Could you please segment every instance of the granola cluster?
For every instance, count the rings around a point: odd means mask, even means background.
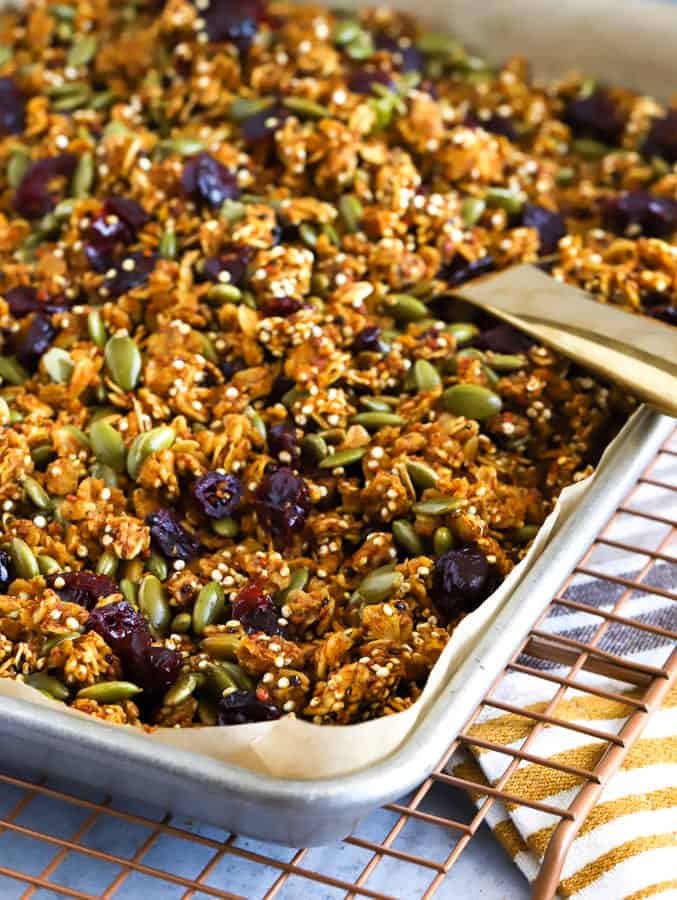
[[[528,338],[462,307],[452,291],[469,278],[519,262],[533,262],[600,298],[676,323],[677,114],[646,98],[573,76],[550,86],[536,84],[520,58],[494,68],[452,41],[383,8],[351,15],[263,0],[173,0],[114,5],[102,0],[32,1],[26,11],[0,13],[0,592],[0,676],[20,680],[94,717],[147,728],[237,724],[296,715],[320,724],[352,723],[401,711],[415,702],[457,622],[483,602],[521,558],[564,487],[588,475],[633,403]]]

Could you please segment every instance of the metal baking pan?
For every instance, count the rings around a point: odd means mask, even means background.
[[[551,541],[467,659],[461,665],[417,727],[394,753],[378,764],[348,776],[311,780],[288,780],[260,775],[201,755],[158,744],[129,729],[115,729],[28,702],[4,698],[0,700],[0,758],[14,765],[72,778],[111,792],[155,803],[170,811],[198,817],[232,831],[292,846],[313,846],[341,839],[371,810],[412,790],[432,770],[514,652],[519,643],[674,427],[674,421],[644,408],[625,426],[602,474],[581,501],[576,513]]]

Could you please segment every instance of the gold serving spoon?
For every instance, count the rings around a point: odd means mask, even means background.
[[[560,282],[531,265],[523,264],[498,273],[479,278],[454,290],[454,294],[528,334],[567,357],[626,389],[637,398],[672,416],[677,418],[677,328],[650,318],[629,313],[614,306],[597,302],[583,291]]]

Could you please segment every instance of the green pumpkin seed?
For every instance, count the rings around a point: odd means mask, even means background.
[[[90,445],[89,440],[84,432],[79,427],[71,425],[62,426],[66,432],[75,440],[77,444],[86,449],[90,449]]]
[[[289,585],[284,589],[278,592],[273,599],[277,606],[283,606],[291,592],[295,590],[303,590],[306,586],[310,577],[310,573],[307,568],[303,567],[293,571],[291,575]]]
[[[171,448],[176,438],[176,432],[170,426],[159,426],[149,431],[141,434],[133,440],[127,455],[127,472],[132,479],[136,480],[144,462],[150,455]]]
[[[116,575],[118,569],[119,561],[115,554],[109,551],[104,551],[98,559],[96,567],[96,573],[102,575],[113,577]]]
[[[239,531],[238,523],[232,517],[225,517],[221,519],[211,520],[210,524],[214,532],[221,537],[234,538],[238,535]]]
[[[436,368],[429,362],[423,359],[417,360],[412,369],[412,375],[414,384],[419,392],[431,392],[441,385],[441,378]]]
[[[384,400],[373,397],[360,397],[360,404],[366,409],[371,412],[391,412],[391,405]]]
[[[302,452],[306,454],[316,461],[320,461],[326,458],[328,454],[328,447],[326,441],[318,435],[314,434],[309,434],[304,437],[301,444]]]
[[[198,704],[198,717],[201,724],[205,726],[216,726],[218,721],[218,710],[216,705],[207,700],[201,699]]]
[[[35,672],[24,677],[24,683],[36,689],[48,694],[57,700],[64,701],[69,698],[69,691],[67,687],[57,679],[43,672]]]
[[[94,182],[95,172],[95,160],[93,154],[89,153],[84,153],[79,160],[73,176],[72,191],[74,197],[79,198],[85,197],[90,194]]]
[[[471,384],[458,384],[448,388],[442,395],[441,400],[443,408],[456,415],[481,421],[499,412],[502,407],[502,402],[500,397],[489,389],[479,385]]]
[[[18,187],[30,165],[31,159],[29,151],[23,148],[17,148],[12,152],[7,165],[7,179],[9,186],[15,189]]]
[[[24,579],[31,579],[38,576],[40,572],[36,558],[32,551],[24,540],[14,537],[9,543],[9,550],[14,566],[15,571],[17,576]]]
[[[351,418],[351,423],[361,425],[369,430],[377,430],[381,428],[390,426],[395,427],[404,425],[406,421],[403,417],[391,412],[366,412],[359,413]]]
[[[368,59],[372,57],[375,51],[373,40],[370,34],[362,29],[358,33],[346,46],[345,51],[347,56],[351,59],[360,61]]]
[[[245,411],[246,416],[259,434],[263,441],[267,441],[267,431],[266,426],[263,420],[253,407],[247,407]]]
[[[68,633],[56,635],[43,643],[41,653],[43,656],[48,657],[51,652],[51,650],[68,640],[75,640],[81,636],[81,632],[70,632]]]
[[[356,448],[346,449],[327,456],[319,462],[319,468],[328,469],[344,468],[361,460],[367,451],[367,448],[362,447]]]
[[[473,197],[468,197],[463,201],[461,209],[461,216],[466,226],[471,227],[480,219],[486,208],[486,203],[484,199]]]
[[[226,670],[218,665],[211,665],[207,672],[206,686],[211,695],[214,699],[218,699],[226,694],[238,689],[236,682]]]
[[[584,159],[588,161],[596,161],[601,159],[610,151],[608,147],[600,142],[589,138],[580,138],[573,141],[571,146],[572,150]]]
[[[450,56],[457,55],[462,48],[457,41],[450,37],[442,33],[436,32],[427,32],[416,39],[416,47],[423,53],[427,55],[438,56]]]
[[[316,248],[318,237],[316,230],[312,226],[307,223],[302,223],[299,227],[299,235],[306,245],[311,248]]]
[[[524,204],[524,197],[518,193],[505,188],[497,187],[490,187],[485,194],[485,199],[488,206],[495,208],[500,208],[510,215],[518,214],[521,211]]]
[[[459,346],[468,342],[474,338],[479,334],[479,328],[472,323],[460,323],[451,323],[444,328],[444,331],[455,336],[456,344]]]
[[[364,214],[364,210],[362,205],[358,198],[353,194],[345,194],[339,200],[338,206],[340,217],[345,229],[349,233],[356,233],[359,229]]]
[[[438,476],[434,469],[425,463],[414,460],[406,460],[406,468],[408,473],[415,486],[423,490],[435,487],[438,480]]]
[[[116,472],[121,472],[125,469],[126,453],[126,448],[122,437],[114,427],[104,420],[98,420],[91,425],[89,432],[91,446],[97,460]]]
[[[93,478],[103,481],[106,486],[110,488],[117,488],[119,483],[116,473],[110,467],[100,463],[95,463],[91,469],[91,474]]]
[[[175,260],[178,252],[178,248],[176,235],[174,229],[168,225],[162,235],[159,245],[159,253],[162,258],[168,260]]]
[[[70,381],[75,365],[69,353],[61,348],[57,347],[52,347],[42,356],[42,363],[51,380],[55,383],[62,384],[66,384]]]
[[[218,358],[216,352],[211,340],[207,334],[202,334],[202,355],[208,360],[213,363],[218,363]]]
[[[29,379],[29,374],[14,357],[0,356],[0,379],[7,383],[15,386],[19,386]]]
[[[67,64],[69,67],[76,68],[87,65],[96,55],[98,43],[94,36],[88,35],[77,40],[72,46],[67,56]]]
[[[217,581],[211,581],[202,588],[199,593],[193,609],[193,630],[196,635],[203,635],[206,627],[217,623],[223,612],[225,603],[224,591]]]
[[[222,633],[222,634],[213,635],[203,639],[200,644],[201,649],[215,659],[220,660],[229,660],[236,661],[236,653],[240,643],[240,637],[235,634]]]
[[[136,387],[142,368],[142,359],[140,351],[135,342],[128,335],[115,335],[107,341],[104,351],[104,356],[107,367],[114,382],[124,391],[132,391]]]
[[[0,67],[3,67],[9,63],[13,58],[13,49],[11,46],[0,44]]]
[[[240,665],[227,661],[221,661],[218,665],[232,680],[239,690],[252,690],[255,686],[252,680],[242,668]]]
[[[331,111],[326,107],[316,102],[306,98],[296,97],[285,97],[282,101],[283,105],[294,112],[302,116],[306,116],[312,118],[326,118],[331,116]]]
[[[447,514],[454,511],[463,505],[464,501],[461,498],[440,496],[428,498],[413,505],[412,509],[415,514],[434,516]]]
[[[335,428],[327,429],[317,433],[317,435],[329,445],[337,446],[343,442],[345,438],[345,430],[341,428],[337,427]]]
[[[424,551],[422,541],[411,523],[405,520],[395,520],[392,524],[392,531],[395,542],[410,555],[416,557],[422,555]]]
[[[190,138],[178,138],[161,141],[160,149],[168,154],[175,153],[181,156],[193,156],[205,150],[205,145],[201,140]]]
[[[61,567],[57,561],[52,557],[45,554],[37,555],[37,561],[40,572],[43,575],[53,574],[61,571]]]
[[[107,338],[105,326],[101,314],[99,310],[96,309],[89,312],[87,318],[87,325],[89,337],[98,347],[103,348],[106,344]]]
[[[62,96],[51,103],[51,109],[55,112],[69,112],[83,107],[87,105],[90,97],[90,90],[88,86],[78,86],[78,88],[69,93]]]
[[[226,200],[222,205],[219,213],[220,217],[232,224],[234,224],[245,218],[247,209],[246,204],[232,200]]]
[[[671,172],[671,166],[666,160],[659,156],[653,156],[651,159],[651,165],[652,171],[655,177],[662,178]]]
[[[91,106],[93,110],[99,110],[106,109],[119,99],[113,90],[107,90],[95,94],[91,102]]]
[[[528,362],[526,356],[519,354],[500,354],[489,351],[486,355],[487,361],[493,370],[500,371],[515,371],[524,368]]]
[[[512,535],[513,539],[516,543],[523,544],[527,543],[535,538],[539,531],[541,526],[534,524],[525,525],[515,530]]]
[[[138,589],[138,585],[126,578],[123,578],[119,584],[120,590],[124,598],[132,607],[137,608]]]
[[[416,322],[425,319],[428,315],[428,310],[425,304],[420,300],[413,296],[405,294],[390,294],[385,301],[384,311],[388,314],[393,316],[397,321],[404,322]]]
[[[358,21],[353,19],[343,19],[338,22],[335,28],[333,38],[335,43],[341,46],[351,43],[361,33],[362,29]]]
[[[29,476],[23,480],[23,488],[26,496],[38,509],[45,510],[51,509],[52,505],[52,501],[50,497],[38,482],[33,478]]]
[[[576,174],[575,169],[569,166],[561,166],[559,169],[555,177],[556,183],[560,186],[569,186],[574,182]]]
[[[172,617],[165,589],[159,579],[151,574],[147,574],[141,581],[138,591],[138,601],[139,609],[149,622],[151,632],[158,638],[165,637],[168,633],[169,627]]]
[[[445,526],[442,526],[437,528],[433,536],[433,548],[436,556],[440,556],[453,547],[453,537],[450,529]]]
[[[198,685],[198,681],[193,673],[183,673],[177,680],[168,690],[163,699],[163,705],[170,706],[177,706],[189,699],[192,696]]]
[[[234,285],[218,283],[210,287],[206,295],[208,300],[213,303],[220,303],[229,302],[238,303],[242,298],[242,291]]]
[[[263,112],[274,104],[274,97],[250,98],[239,97],[232,102],[228,110],[228,116],[236,121],[242,121]]]
[[[189,632],[192,626],[192,618],[191,613],[183,612],[177,614],[172,620],[170,624],[170,634],[184,634]]]
[[[76,695],[77,699],[88,699],[105,704],[114,704],[124,700],[130,699],[142,692],[142,689],[133,683],[125,681],[111,681],[98,683],[81,689]]]
[[[357,589],[359,594],[365,603],[370,604],[375,604],[383,602],[389,598],[400,586],[403,580],[402,574],[398,572],[389,570],[384,571],[380,569],[371,573],[365,577]]]
[[[168,566],[166,561],[163,557],[156,553],[151,553],[151,554],[146,562],[146,567],[147,571],[157,577],[160,581],[164,581],[167,579],[169,572]]]

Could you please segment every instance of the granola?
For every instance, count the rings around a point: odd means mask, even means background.
[[[0,506],[0,677],[18,679],[91,716],[144,728],[225,725],[297,716],[322,724],[348,724],[401,711],[415,702],[457,623],[486,599],[523,556],[564,487],[587,476],[634,403],[529,338],[459,306],[453,289],[470,278],[520,262],[532,262],[605,301],[677,323],[677,113],[647,98],[572,75],[552,85],[537,84],[521,58],[493,67],[443,35],[426,33],[413,19],[381,8],[350,14],[263,0],[172,0],[124,5],[88,0],[32,1],[26,11],[0,13]]]

